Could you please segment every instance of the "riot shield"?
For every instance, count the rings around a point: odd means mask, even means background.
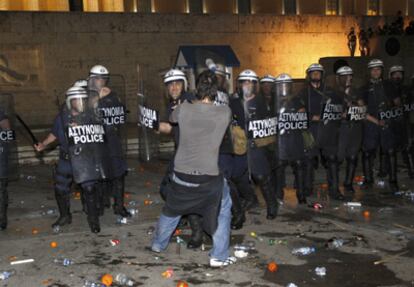
[[[70,112],[69,119],[69,123],[66,128],[69,150],[69,155],[72,166],[74,181],[79,184],[90,181],[95,181],[108,178],[110,170],[110,158],[108,155],[105,127],[101,119],[97,115],[98,113],[95,109],[89,108],[78,114],[74,114],[72,110]]]
[[[0,94],[0,179],[16,180],[19,177],[17,144],[16,140],[15,125],[14,103],[12,94]]]

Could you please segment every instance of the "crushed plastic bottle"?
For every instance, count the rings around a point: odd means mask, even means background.
[[[114,277],[114,281],[122,286],[134,286],[134,281],[129,278],[124,274],[123,273],[119,273]]]
[[[308,255],[315,252],[317,250],[313,247],[300,247],[302,248],[297,248],[292,250],[292,254],[297,255],[304,255],[302,256]]]
[[[119,224],[126,224],[128,223],[128,219],[125,217],[118,217],[116,223]]]
[[[69,266],[74,264],[74,261],[70,259],[66,258],[57,258],[52,261],[56,264],[57,264],[65,266]]]
[[[59,233],[61,230],[59,225],[55,225],[57,226],[53,227],[53,232],[55,233]]]
[[[343,204],[346,206],[349,207],[360,207],[363,205],[359,202],[347,202]]]
[[[57,214],[57,209],[49,209],[45,211],[40,212],[42,213],[41,214],[42,216],[53,215]]]
[[[16,274],[16,270],[12,269],[10,270],[0,271],[0,281],[2,281],[6,280],[12,276]]]
[[[103,283],[94,281],[85,280],[83,287],[106,287]]]
[[[129,208],[128,211],[132,216],[134,216],[138,215],[139,211],[137,208]]]
[[[335,249],[340,247],[344,245],[344,240],[342,239],[332,238],[334,239],[329,240],[327,244],[327,247],[330,249]]]
[[[316,267],[315,270],[315,274],[321,277],[327,276],[326,275],[326,268],[324,267]]]
[[[299,287],[297,285],[293,283],[289,283],[286,287]]]

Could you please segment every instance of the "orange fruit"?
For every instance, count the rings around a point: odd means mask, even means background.
[[[182,230],[180,229],[176,229],[174,233],[174,236],[177,236],[182,234]]]
[[[177,287],[188,287],[189,286],[187,282],[183,281],[180,280],[180,282],[179,280],[176,286]]]
[[[39,233],[38,229],[34,228],[32,230],[32,234],[35,235]]]
[[[106,286],[111,286],[113,282],[113,276],[110,274],[104,274],[101,279],[101,282]]]
[[[366,211],[363,212],[364,219],[365,218],[369,218],[370,216],[370,212],[366,210]]]
[[[274,262],[270,262],[267,267],[268,270],[273,273],[274,271],[275,273],[278,269],[278,265]]]
[[[324,184],[321,184],[320,188],[323,190],[328,190],[328,184],[326,183],[322,183]]]
[[[57,242],[53,241],[51,242],[50,243],[50,247],[52,248],[56,248],[58,246]]]
[[[129,194],[131,193],[124,193],[124,198],[129,199],[131,195]]]

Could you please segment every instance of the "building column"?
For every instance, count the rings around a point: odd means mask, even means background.
[[[187,0],[187,3],[188,13],[201,14],[203,13],[203,0]]]
[[[152,11],[152,1],[150,0],[138,0],[137,7],[137,11],[143,13],[151,13]]]
[[[251,0],[237,0],[237,13],[240,14],[251,14]]]
[[[99,6],[100,8],[99,1],[97,0],[83,0],[83,5],[85,13],[86,12],[98,12],[100,11]]]

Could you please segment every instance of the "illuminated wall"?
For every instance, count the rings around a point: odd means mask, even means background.
[[[266,0],[251,0],[251,10],[252,14],[269,14],[267,13],[276,14],[282,14],[282,0],[276,0],[272,1]]]
[[[31,11],[69,11],[69,4],[68,0],[0,0],[0,10],[16,10],[16,11],[20,10]]]
[[[169,1],[163,0],[153,0],[153,11],[157,13],[187,13],[187,0],[167,0]]]

